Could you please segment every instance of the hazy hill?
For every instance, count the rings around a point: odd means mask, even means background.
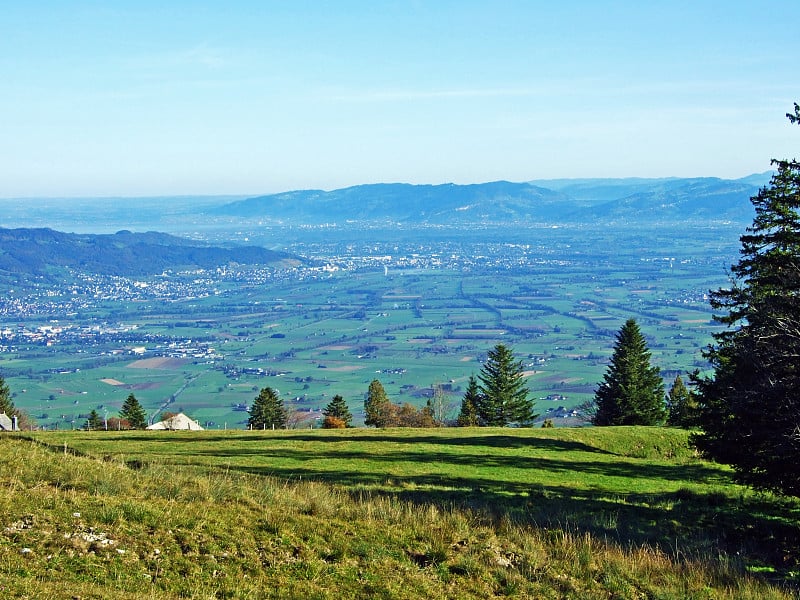
[[[250,264],[272,264],[292,257],[287,254],[252,246],[225,248],[205,246],[189,240],[161,233],[133,233],[125,231],[104,235],[62,233],[51,229],[0,229],[0,272],[21,273],[36,275],[46,274],[53,267],[68,267],[99,274],[120,275],[141,275],[159,273],[168,270],[195,268],[210,268],[229,263]]]
[[[732,221],[748,223],[753,219],[753,209],[749,199],[758,192],[758,187],[741,181],[730,181],[712,178],[665,180],[647,185],[632,186],[630,194],[582,210],[582,217],[588,219],[620,222],[655,221]]]
[[[245,218],[262,218],[282,222],[317,223],[336,221],[386,221],[429,224],[476,223],[619,221],[633,222],[713,220],[749,222],[753,216],[749,200],[769,179],[769,174],[760,174],[737,180],[712,178],[620,179],[593,179],[551,180],[517,183],[503,181],[468,185],[445,184],[441,185],[383,184],[360,185],[331,191],[301,190],[251,198],[229,203],[215,210],[215,214]]]
[[[310,190],[294,191],[252,198],[230,203],[218,209],[217,214],[242,217],[264,217],[276,220],[311,222],[378,220],[412,223],[437,223],[526,220],[531,221],[546,221],[555,218],[569,199],[561,193],[539,187],[529,183],[498,182],[469,185],[444,184],[440,185],[417,185],[397,183],[361,185],[332,191]]]

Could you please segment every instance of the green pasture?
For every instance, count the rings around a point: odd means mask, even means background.
[[[687,431],[668,428],[627,427],[552,430],[483,428],[418,430],[381,430],[369,429],[245,432],[41,432],[31,438],[58,451],[69,451],[130,464],[245,473],[296,482],[317,480],[350,493],[385,496],[422,505],[455,506],[474,510],[526,526],[569,528],[635,547],[646,544],[690,555],[707,552],[709,543],[721,550],[742,553],[751,565],[775,565],[779,555],[798,557],[795,541],[800,533],[800,503],[755,493],[732,483],[730,469],[699,459],[688,445]]]
[[[284,432],[43,432],[0,436],[0,588],[10,598],[446,598],[455,600],[504,597],[582,600],[588,598],[683,600],[787,600],[796,597],[800,506],[796,501],[755,494],[730,483],[729,471],[695,458],[686,444],[686,432],[665,429],[610,428],[575,430],[367,430]]]

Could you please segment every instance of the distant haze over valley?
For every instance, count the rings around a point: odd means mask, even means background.
[[[120,228],[142,231],[156,230],[174,233],[227,227],[238,221],[268,225],[287,225],[356,224],[360,222],[413,225],[467,225],[477,223],[579,224],[600,222],[622,224],[700,221],[749,223],[752,218],[751,196],[770,181],[771,173],[767,172],[733,180],[713,177],[691,178],[557,179],[515,183],[504,181],[465,185],[450,184],[420,185],[397,183],[366,184],[335,190],[298,190],[253,197],[229,196],[138,198],[55,198],[0,201],[4,208],[0,223],[4,227],[44,227],[73,232],[113,233]]]

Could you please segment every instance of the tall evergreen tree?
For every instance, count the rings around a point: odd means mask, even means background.
[[[716,318],[729,328],[717,334],[705,355],[714,367],[713,377],[696,378],[700,399],[702,433],[693,440],[705,456],[732,466],[739,482],[800,497],[800,359],[800,192],[800,163],[796,160],[772,160],[777,169],[770,183],[751,199],[755,212],[753,223],[741,237],[740,259],[731,269],[731,285],[711,293],[711,307],[724,313]],[[792,123],[800,124],[800,106],[794,104],[794,114],[786,114]]]
[[[93,409],[89,415],[86,425],[86,430],[100,430],[104,428],[104,422],[95,409]]]
[[[13,415],[17,414],[17,410],[11,398],[11,393],[9,388],[4,379],[5,378],[0,377],[0,413],[4,413],[10,417]]]
[[[273,389],[269,387],[262,388],[259,394],[255,399],[250,409],[250,415],[248,419],[248,426],[253,429],[278,429],[283,428],[287,425],[289,416],[282,400]]]
[[[146,413],[133,393],[130,393],[123,405],[120,411],[120,417],[128,422],[131,428],[136,429],[144,429],[147,425]]]
[[[618,333],[611,361],[602,381],[597,390],[594,398],[597,408],[593,421],[594,425],[654,425],[662,423],[665,417],[664,400],[664,385],[659,368],[650,364],[651,355],[644,338],[635,319],[628,319]]]
[[[389,424],[391,409],[393,408],[380,381],[376,379],[370,383],[364,405],[365,411],[365,425],[379,427],[384,427]]]
[[[525,384],[522,362],[515,359],[511,350],[503,344],[499,344],[489,351],[478,378],[479,382],[480,399],[477,408],[478,415],[482,423],[489,426],[506,426],[510,424],[528,425],[537,417],[533,411],[533,401],[528,397],[529,391]]]
[[[342,396],[337,394],[332,399],[322,412],[324,416],[338,419],[343,422],[346,427],[351,427],[352,415],[345,401]]]
[[[667,408],[668,412],[667,421],[668,425],[687,428],[694,427],[699,424],[699,413],[697,401],[684,383],[680,375],[677,375],[667,395]]]
[[[481,395],[477,380],[474,375],[470,375],[466,392],[462,400],[460,412],[457,418],[457,425],[460,427],[469,427],[480,425],[477,409],[481,402]]]

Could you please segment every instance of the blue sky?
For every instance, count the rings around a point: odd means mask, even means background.
[[[454,183],[572,177],[741,176],[770,169],[769,158],[797,156],[800,131],[783,116],[800,97],[800,36],[797,31],[797,1],[641,1],[631,2],[445,1],[237,2],[61,1],[5,2],[0,25],[0,197],[202,194],[257,194],[304,188],[329,189],[370,182]]]

